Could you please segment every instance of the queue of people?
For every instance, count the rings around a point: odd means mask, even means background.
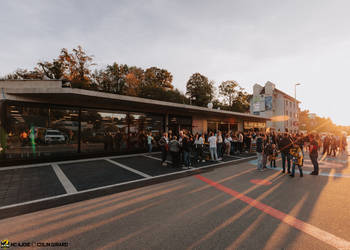
[[[334,158],[339,153],[345,152],[346,145],[346,139],[345,135],[340,139],[336,139],[335,135],[332,138],[326,137],[322,139],[318,134],[303,135],[302,133],[298,134],[294,134],[286,132],[284,133],[261,133],[257,136],[256,149],[258,160],[257,170],[262,171],[266,168],[267,161],[270,161],[270,167],[276,167],[276,158],[280,151],[282,163],[282,173],[288,172],[292,178],[295,176],[295,168],[298,167],[300,175],[300,177],[303,177],[302,167],[304,162],[305,153],[308,152],[311,161],[313,165],[314,169],[311,173],[311,175],[319,175],[319,168],[318,159],[321,146],[323,149],[323,155],[332,155]],[[334,151],[329,152],[330,146]]]
[[[315,170],[310,174],[315,175],[319,175],[318,158],[321,146],[327,154],[328,146],[327,139],[323,138],[316,134],[303,135],[302,133],[298,134],[274,132],[270,133],[261,133],[253,131],[247,132],[226,132],[217,131],[217,133],[211,132],[208,134],[192,134],[187,131],[183,130],[177,135],[173,135],[172,130],[168,133],[164,133],[158,143],[162,153],[162,165],[166,165],[166,159],[170,154],[173,167],[182,167],[187,168],[196,167],[198,163],[208,161],[221,161],[224,155],[232,155],[253,152],[257,152],[258,162],[257,170],[263,171],[268,164],[271,168],[276,168],[276,161],[280,154],[282,162],[282,173],[288,173],[291,177],[295,177],[295,168],[297,167],[302,178],[303,175],[302,168],[304,161],[304,157],[307,151]],[[346,147],[346,136],[344,141],[343,137],[335,150],[335,155]],[[153,138],[150,133],[148,139],[149,145]],[[151,145],[149,148],[151,153]]]
[[[185,130],[181,130],[178,135],[173,135],[172,130],[168,133],[164,133],[158,143],[162,153],[162,165],[166,165],[166,159],[169,154],[171,157],[173,167],[181,167],[182,164],[186,168],[196,167],[198,163],[208,161],[221,161],[224,155],[230,155],[239,154],[245,152],[252,152],[254,149],[252,145],[255,144],[256,134],[255,132],[244,133],[240,132],[227,132],[217,131],[217,133],[211,132],[208,134],[198,134],[200,133],[193,134]]]

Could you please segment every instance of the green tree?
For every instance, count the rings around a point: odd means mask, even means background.
[[[186,88],[186,94],[189,96],[191,104],[193,104],[199,106],[207,106],[207,104],[211,101],[212,101],[214,94],[214,84],[211,80],[209,83],[208,77],[204,76],[199,73],[194,73],[190,78],[187,83]]]
[[[223,98],[225,106],[226,105],[225,109],[228,108],[228,110],[239,112],[248,112],[249,110],[249,96],[247,92],[241,87],[239,85],[236,81],[232,80],[228,80],[230,81],[225,81],[220,84],[219,87],[219,93]]]
[[[223,98],[226,103],[230,106],[232,106],[234,101],[236,98],[238,94],[239,89],[239,85],[236,81],[232,80],[222,82],[219,86],[219,93]]]

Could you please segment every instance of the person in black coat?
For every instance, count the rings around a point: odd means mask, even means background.
[[[283,137],[280,138],[279,145],[279,149],[281,153],[282,161],[282,168],[283,168],[282,172],[285,173],[285,166],[287,160],[288,171],[289,175],[291,173],[290,171],[291,163],[290,150],[292,146],[292,141],[289,137],[287,133],[284,133]]]

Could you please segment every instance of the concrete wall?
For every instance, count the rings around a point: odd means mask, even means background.
[[[0,80],[0,88],[22,89],[25,88],[62,88],[62,81],[60,80]]]

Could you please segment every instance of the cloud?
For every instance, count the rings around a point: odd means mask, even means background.
[[[36,0],[28,1],[12,0],[0,2],[0,28],[2,35],[0,42],[0,76],[13,71],[18,67],[32,68],[38,60],[48,60],[57,56],[62,47],[71,48],[81,45],[91,54],[95,55],[95,59],[100,66],[109,64],[115,61],[146,68],[152,66],[168,69],[174,76],[174,86],[185,91],[185,84],[192,73],[199,72],[218,82],[230,79],[236,80],[250,92],[254,83],[264,83],[268,80],[276,83],[278,88],[293,95],[294,83],[299,82],[303,83],[298,92],[305,108],[331,117],[338,121],[346,121],[339,113],[346,112],[344,108],[339,107],[339,112],[330,109],[330,105],[324,105],[324,99],[330,99],[335,104],[340,106],[337,96],[345,97],[349,90],[344,84],[350,80],[347,71],[350,35],[349,31],[350,17],[348,13],[350,1],[282,1],[276,0],[256,1],[184,1],[146,0],[124,1],[106,0],[102,1],[82,0],[69,1],[61,0]],[[332,90],[327,89],[331,82]],[[311,94],[317,90],[317,95]],[[350,118],[345,122],[350,124]]]

